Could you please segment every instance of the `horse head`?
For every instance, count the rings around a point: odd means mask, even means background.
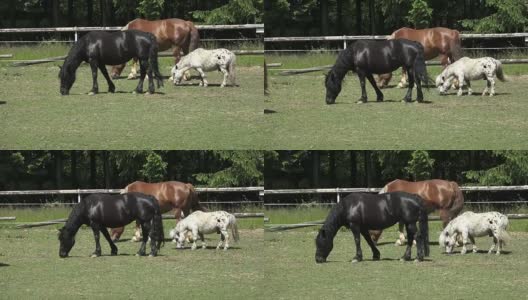
[[[74,245],[75,244],[75,240],[73,235],[64,227],[60,229],[59,230],[58,238],[60,242],[59,253],[59,257],[63,258],[67,257],[70,251]]]
[[[326,103],[329,104],[334,104],[337,97],[341,90],[342,84],[341,86],[342,81],[338,79],[336,75],[333,71],[334,70],[330,70],[328,74],[325,75],[326,97]]]
[[[76,79],[76,75],[75,71],[72,72],[70,67],[65,64],[63,67],[60,67],[59,75],[58,76],[60,80],[60,91],[61,95],[68,95],[71,88]]]
[[[332,251],[333,247],[333,237],[328,233],[324,227],[322,227],[319,231],[315,241],[316,245],[316,250],[315,257],[316,263],[322,263],[326,262],[326,260],[330,252]]]

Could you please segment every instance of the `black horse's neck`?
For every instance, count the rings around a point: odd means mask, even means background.
[[[326,219],[322,227],[323,228],[324,228],[327,235],[329,237],[333,239],[337,233],[337,232],[343,225],[340,210],[341,212],[342,208],[340,204],[338,202],[332,209]]]
[[[72,47],[67,56],[64,62],[63,68],[65,69],[69,72],[75,72],[84,59],[83,53],[82,53],[84,42],[85,41],[81,39]]]
[[[347,48],[340,52],[340,53],[334,65],[331,70],[339,80],[343,79],[346,74],[349,70],[355,70],[353,60],[352,50],[351,48]]]
[[[74,236],[77,232],[84,222],[84,218],[82,214],[83,208],[83,203],[81,202],[73,208],[73,209],[65,224],[64,228],[68,231],[71,236]]]

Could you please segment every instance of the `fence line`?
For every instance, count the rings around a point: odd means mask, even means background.
[[[53,27],[31,28],[4,28],[0,29],[0,33],[24,33],[47,32],[76,32],[99,31],[117,31],[121,30],[124,26],[109,26],[105,27],[101,26],[91,27],[79,26],[81,27]],[[264,24],[234,24],[232,25],[194,25],[199,30],[232,30],[249,29],[264,30]]]

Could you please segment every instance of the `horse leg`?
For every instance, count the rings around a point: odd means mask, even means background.
[[[146,70],[148,65],[147,59],[142,59],[140,62],[140,79],[136,88],[135,92],[138,93],[142,93],[143,91],[143,85],[146,74]]]
[[[375,261],[380,260],[380,253],[370,235],[368,230],[364,229],[361,230],[361,235],[364,237],[371,249],[373,254],[373,260]]]
[[[101,256],[100,238],[99,234],[100,228],[99,224],[95,223],[91,223],[90,225],[93,231],[94,238],[95,240],[96,248],[91,257],[96,257]]]
[[[408,87],[406,95],[404,98],[404,101],[408,103],[412,101],[412,90],[414,86],[414,74],[413,76],[412,72],[409,71],[407,72],[408,80]]]
[[[352,223],[350,224],[350,228],[354,236],[354,239],[356,247],[356,256],[352,258],[352,263],[358,262],[362,261],[363,255],[362,257],[362,252],[360,244],[360,227]]]
[[[359,98],[358,103],[366,103],[367,101],[367,97],[365,85],[365,77],[366,77],[363,71],[358,70],[358,72],[357,72],[360,82],[361,90],[362,94],[360,100]]]
[[[490,93],[490,97],[494,95],[495,93],[495,81],[493,77],[489,77],[487,81],[488,81],[490,86],[491,86]]]
[[[402,76],[400,81],[397,86],[397,88],[402,88],[406,87],[407,83],[407,74],[406,69],[402,67]]]
[[[106,227],[101,227],[100,231],[102,232],[104,237],[105,237],[111,248],[111,255],[113,256],[117,255],[118,250],[114,243],[113,242],[108,231]]]
[[[221,232],[221,238],[224,243],[224,251],[228,249],[229,245],[229,234],[227,230],[227,228],[223,228]]]
[[[223,74],[223,81],[220,87],[225,87],[227,83],[227,79],[229,74],[226,68],[224,67],[226,66],[220,66],[220,70]]]
[[[202,243],[202,249],[206,249],[207,248],[204,236],[204,234],[200,232],[198,234],[200,239]]]
[[[494,235],[493,237],[493,243],[490,248],[488,252],[488,254],[491,254],[495,248],[498,241],[496,237]]]
[[[383,98],[383,94],[381,91],[378,87],[372,74],[367,74],[366,76],[369,81],[374,89],[376,93],[377,97],[377,102],[382,102],[384,97]]]
[[[400,246],[404,244],[406,240],[404,233],[404,224],[403,222],[399,222],[398,226],[399,230],[399,238],[396,240],[395,245],[396,246]]]
[[[418,77],[415,78],[415,79],[417,91],[417,96],[416,101],[420,103],[423,102],[423,98],[422,85],[421,79]]]
[[[98,62],[94,59],[90,59],[89,63],[92,71],[93,86],[91,91],[87,94],[91,95],[94,95],[98,93],[97,73],[98,66]]]
[[[148,231],[148,235],[150,239],[150,243],[151,251],[149,255],[149,256],[153,257],[157,256],[157,252],[158,250],[156,246],[157,242],[156,243],[157,238],[158,237],[154,236],[154,228],[153,219],[150,219],[152,220],[146,223],[148,223],[150,227]]]
[[[100,65],[99,68],[105,78],[107,82],[109,87],[108,91],[111,93],[114,93],[115,91],[115,86],[111,80],[111,79],[108,73],[105,65]]]
[[[192,233],[193,241],[192,245],[191,250],[195,250],[197,248],[196,241],[197,240],[199,236],[198,231],[198,230],[196,227],[192,229]]]
[[[115,228],[111,229],[111,232],[112,240],[115,242],[119,240],[121,235],[122,235],[124,231],[124,227],[117,227],[119,228]]]
[[[196,68],[196,69],[199,73],[201,77],[201,84],[200,86],[208,87],[206,86],[208,86],[208,82],[207,82],[205,73],[203,72],[202,68],[198,68],[200,67]]]
[[[142,231],[140,223],[137,220],[136,223],[134,235],[130,241],[137,242],[141,241],[142,237]]]
[[[486,83],[487,83],[485,88],[482,93],[482,96],[485,96],[488,92],[491,85],[491,84],[486,78]]]
[[[470,235],[468,237],[470,241],[472,244],[472,251],[473,253],[477,253],[478,251],[475,241],[474,237]]]
[[[131,71],[128,76],[127,79],[133,79],[137,78],[137,68],[138,62],[137,58],[134,58],[132,64]]]
[[[149,222],[142,222],[141,225],[141,227],[143,235],[140,248],[136,255],[137,256],[145,256],[146,254],[145,249],[146,251],[146,244],[148,240],[148,235],[150,230],[150,226]]]
[[[460,82],[458,91],[457,96],[461,96],[463,95],[463,91],[464,75],[462,74],[457,74],[455,77],[456,80],[457,78],[459,82],[459,84]]]
[[[471,84],[469,80],[466,81],[468,91],[468,95],[472,95],[473,92],[471,88]]]
[[[154,82],[154,78],[152,74],[152,67],[149,63],[147,68],[148,86],[148,94],[154,94],[155,90]]]
[[[400,260],[404,261],[408,261],[411,260],[411,251],[415,234],[417,232],[417,228],[415,223],[409,223],[405,225],[407,233],[407,246],[404,255]]]
[[[467,230],[465,230],[460,234],[462,234],[463,246],[461,252],[461,254],[465,254],[467,251],[466,245],[468,242],[468,237],[469,235]]]

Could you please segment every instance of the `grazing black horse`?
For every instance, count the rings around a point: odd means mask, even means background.
[[[422,82],[427,84],[429,81],[424,58],[424,48],[420,43],[403,39],[379,41],[369,41],[361,40],[356,42],[351,46],[341,52],[338,57],[335,64],[326,76],[325,82],[326,90],[326,104],[334,104],[337,97],[341,90],[342,81],[344,77],[349,70],[356,72],[359,78],[362,92],[362,95],[358,102],[364,104],[367,100],[367,96],[365,86],[365,78],[367,78],[375,90],[377,95],[377,101],[383,101],[383,94],[377,86],[372,74],[380,74],[389,73],[401,67],[402,67],[408,72],[409,84],[407,93],[404,99],[407,102],[411,102],[412,90],[415,80],[417,87],[417,102],[423,102],[423,95],[421,87]]]
[[[119,65],[125,63],[133,58],[139,59],[140,65],[140,79],[135,92],[140,93],[143,91],[143,84],[145,76],[148,72],[149,78],[149,93],[154,93],[153,72],[157,80],[158,88],[163,85],[162,78],[158,66],[158,46],[156,38],[153,34],[134,30],[127,30],[116,32],[90,32],[85,35],[71,48],[59,73],[60,83],[60,92],[63,96],[68,94],[76,78],[75,73],[82,61],[89,63],[92,71],[93,85],[90,95],[98,93],[97,72],[98,67],[104,76],[109,86],[109,92],[114,93],[115,87],[109,76],[105,65]]]
[[[333,240],[339,229],[343,226],[350,228],[354,236],[356,247],[356,255],[353,259],[353,262],[361,261],[363,257],[360,245],[360,234],[365,238],[373,253],[373,260],[380,260],[380,253],[370,236],[369,230],[380,230],[391,226],[399,222],[403,222],[407,228],[408,241],[403,260],[410,260],[413,237],[417,242],[417,260],[422,262],[424,255],[429,257],[428,216],[423,199],[416,195],[403,192],[393,192],[382,194],[352,193],[343,199],[332,208],[318,234],[316,240],[316,250],[315,259],[317,263],[324,263],[333,247]],[[419,230],[416,225],[417,220],[419,224]]]
[[[134,221],[140,222],[143,232],[143,238],[142,243],[137,255],[144,256],[147,241],[149,236],[151,240],[151,251],[150,256],[156,256],[161,244],[164,240],[164,233],[160,208],[155,197],[139,193],[134,192],[116,195],[100,194],[92,194],[82,199],[81,202],[74,207],[64,227],[59,230],[59,239],[60,243],[59,256],[65,258],[75,243],[75,236],[81,225],[89,225],[93,230],[96,246],[93,257],[101,256],[101,249],[99,241],[99,232],[101,232],[108,242],[111,248],[111,255],[117,255],[117,248],[111,239],[106,227],[116,228],[124,226]]]

